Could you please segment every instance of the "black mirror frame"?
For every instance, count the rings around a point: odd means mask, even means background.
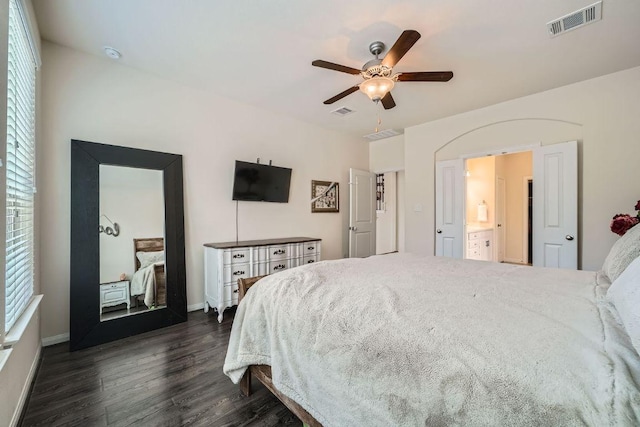
[[[183,172],[181,155],[95,143],[71,139],[71,182],[70,291],[70,350],[73,351],[187,321],[184,215],[183,196]],[[163,171],[165,218],[165,256],[167,297],[167,307],[101,322],[100,317],[100,277],[99,270],[100,260],[99,237],[99,168],[100,164],[157,170]]]

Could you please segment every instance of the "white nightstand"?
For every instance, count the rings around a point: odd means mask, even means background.
[[[100,284],[100,311],[101,315],[103,307],[110,307],[125,303],[127,304],[127,309],[130,309],[129,285],[129,281],[119,281],[108,283]]]

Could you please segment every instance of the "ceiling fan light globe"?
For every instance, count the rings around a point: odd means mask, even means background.
[[[360,90],[367,95],[370,99],[375,101],[381,99],[389,92],[393,89],[395,83],[392,79],[385,77],[373,77],[366,80],[359,85]]]

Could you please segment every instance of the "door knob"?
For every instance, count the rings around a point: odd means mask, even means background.
[[[357,231],[357,227],[352,227],[353,232],[354,231]]]
[[[570,241],[574,240],[574,237],[571,235],[567,235],[565,236],[566,240]]]
[[[439,235],[440,233],[441,235],[442,231],[441,229],[437,229],[436,231]]]

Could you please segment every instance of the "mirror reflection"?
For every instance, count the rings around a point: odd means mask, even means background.
[[[99,165],[99,199],[100,207],[99,232],[100,248],[100,320],[104,321],[151,310],[166,307],[166,296],[164,232],[165,228],[163,186],[163,171],[106,165]]]

